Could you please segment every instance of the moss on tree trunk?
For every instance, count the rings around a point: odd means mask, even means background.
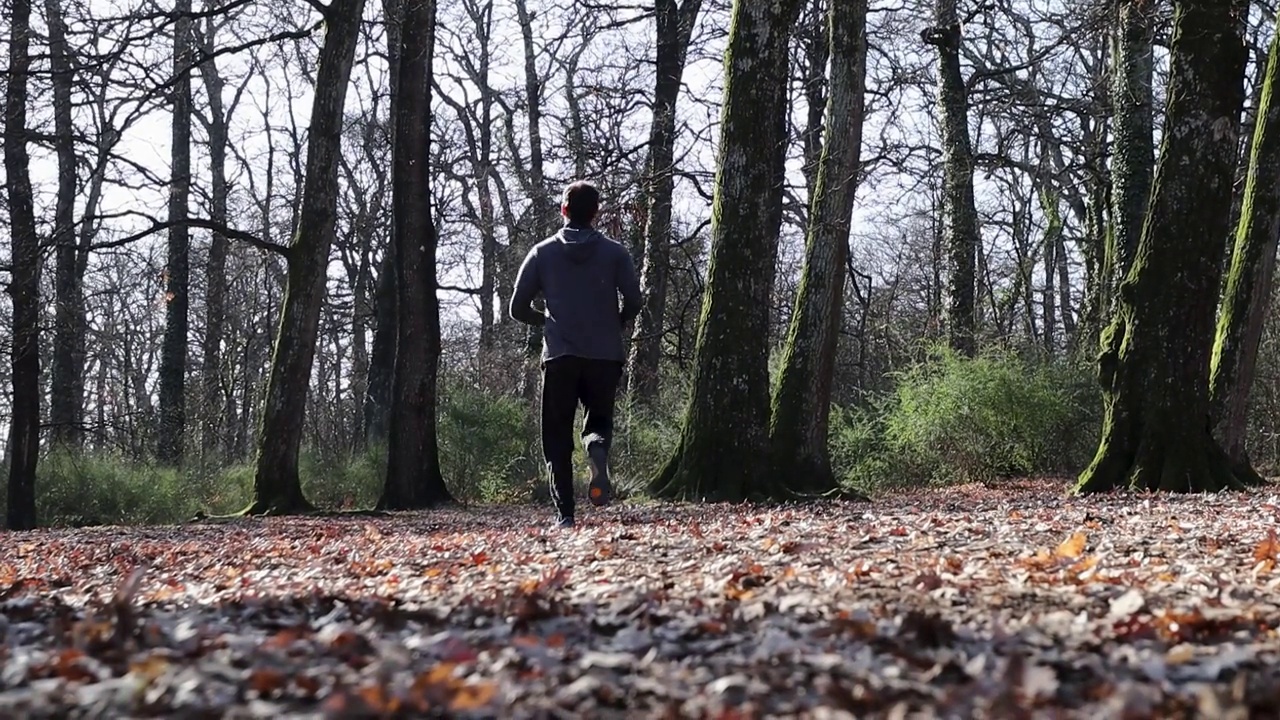
[[[398,299],[398,337],[388,444],[388,464],[379,509],[402,510],[423,508],[452,501],[441,474],[436,423],[437,378],[440,350],[440,325],[436,286],[436,233],[430,211],[431,54],[434,44],[435,0],[405,0],[397,83],[398,89],[393,141],[393,217]]]
[[[678,449],[650,486],[659,496],[700,500],[743,501],[768,490],[769,458],[767,421],[769,416],[768,357],[769,305],[781,223],[786,133],[788,40],[800,7],[799,0],[766,3],[736,0],[733,7],[725,64],[725,86],[713,208],[712,248],[699,325],[692,390]]]
[[[1271,43],[1259,101],[1233,253],[1218,323],[1210,376],[1211,407],[1216,437],[1234,463],[1243,468],[1249,465],[1245,444],[1248,402],[1255,371],[1276,261],[1277,241],[1280,236],[1280,104],[1274,93],[1280,66],[1280,36],[1275,36]]]
[[[968,356],[976,354],[976,322],[977,256],[981,239],[973,185],[974,161],[968,123],[968,92],[961,68],[962,27],[958,16],[956,0],[935,0],[935,25],[921,32],[924,42],[935,47],[938,59],[938,119],[943,155],[942,222],[943,241],[950,260],[948,290],[950,295],[947,316],[949,343],[954,350]]]
[[[311,117],[303,195],[294,240],[287,254],[287,286],[270,369],[260,434],[253,498],[246,514],[285,514],[312,510],[301,489],[298,465],[307,395],[316,347],[319,316],[324,297],[327,263],[335,231],[339,157],[344,116],[343,109],[365,0],[333,0],[326,8],[326,34],[320,57]]]
[[[1142,231],[1151,187],[1154,159],[1153,136],[1153,77],[1154,5],[1136,0],[1121,0],[1116,3],[1114,17],[1117,29],[1112,41],[1111,80],[1111,98],[1113,110],[1113,151],[1111,165],[1112,190],[1111,194],[1112,232],[1108,237],[1106,261],[1114,268],[1116,281],[1122,280],[1132,265]]]
[[[831,65],[830,93],[826,110],[826,138],[819,163],[811,209],[804,265],[772,405],[770,439],[776,480],[780,481],[775,494],[817,494],[835,491],[839,485],[831,467],[828,439],[833,374],[842,313],[851,216],[860,167],[866,64],[866,0],[833,3],[828,16]]]
[[[1192,492],[1241,488],[1251,479],[1232,465],[1210,430],[1209,362],[1221,270],[1222,244],[1228,229],[1246,53],[1237,17],[1238,0],[1177,0],[1165,132],[1146,220],[1132,267],[1120,287],[1117,315],[1103,335],[1099,370],[1104,392],[1105,414],[1103,432],[1094,461],[1080,477],[1075,490],[1083,494],[1121,488]]]

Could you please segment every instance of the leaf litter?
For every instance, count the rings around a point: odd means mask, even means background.
[[[70,717],[756,717],[1276,717],[1280,706],[1280,581],[1279,500],[1269,489],[1239,494],[1183,496],[1121,494],[1065,499],[1062,484],[1045,481],[902,493],[865,504],[839,502],[782,506],[626,505],[592,513],[573,532],[550,529],[545,508],[511,507],[445,510],[378,517],[269,519],[168,527],[77,529],[0,534],[0,717]]]

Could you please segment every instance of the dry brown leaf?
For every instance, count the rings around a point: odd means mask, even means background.
[[[497,685],[492,682],[480,682],[466,685],[458,688],[449,704],[450,709],[456,712],[473,712],[484,708],[490,704],[497,693]]]
[[[1269,560],[1274,561],[1280,558],[1280,542],[1274,529],[1269,529],[1267,537],[1256,546],[1253,554],[1255,561],[1261,563]]]
[[[1067,558],[1079,558],[1083,553],[1088,541],[1088,536],[1083,532],[1076,532],[1056,547],[1055,553],[1058,557]]]

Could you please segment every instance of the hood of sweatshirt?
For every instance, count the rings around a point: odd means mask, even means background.
[[[601,233],[592,228],[581,228],[569,226],[564,226],[558,234],[557,239],[564,248],[567,256],[574,262],[578,263],[587,262],[596,252],[600,242],[604,237]]]

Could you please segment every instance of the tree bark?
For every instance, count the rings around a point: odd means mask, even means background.
[[[50,395],[50,420],[53,442],[78,449],[83,441],[85,370],[84,335],[86,330],[82,278],[79,268],[75,211],[77,199],[77,158],[73,125],[72,88],[75,76],[66,36],[66,28],[60,0],[46,0],[45,9],[52,75],[53,103],[57,165],[57,188],[53,235],[55,250],[55,312]]]
[[[167,259],[165,274],[166,322],[161,348],[159,375],[159,430],[157,442],[157,458],[164,464],[180,465],[184,452],[186,415],[185,388],[188,350],[189,300],[189,228],[186,224],[191,180],[191,134],[192,100],[191,85],[192,35],[191,0],[176,0],[174,12],[175,16],[172,65],[175,78],[172,92],[171,179],[168,214],[169,221]]]
[[[1048,224],[1043,238],[1044,272],[1043,304],[1044,322],[1043,340],[1046,354],[1051,357],[1057,352],[1058,339],[1057,330],[1060,310],[1065,326],[1070,312],[1066,301],[1069,297],[1058,292],[1064,289],[1057,286],[1063,268],[1065,249],[1062,242],[1064,227],[1059,205],[1060,197],[1057,191],[1046,187],[1041,187],[1038,191],[1040,205]],[[1063,300],[1062,307],[1059,309],[1059,300]],[[1066,334],[1070,335],[1069,329]]]
[[[658,396],[658,382],[663,343],[672,236],[672,207],[674,187],[674,152],[677,135],[675,114],[691,35],[701,8],[702,0],[654,0],[657,30],[656,73],[647,172],[647,214],[644,233],[641,281],[644,292],[644,304],[635,324],[628,365],[629,391],[631,398],[642,403],[650,403]]]
[[[370,356],[363,409],[366,443],[375,445],[386,440],[388,436],[397,335],[396,272],[394,242],[388,242],[379,267],[374,293],[374,333]],[[383,10],[387,25],[387,43],[389,74],[390,78],[398,78],[400,61],[401,11],[401,0],[383,0]],[[389,112],[393,122],[397,115],[398,83],[389,82]]]
[[[805,179],[805,187],[811,207],[817,190],[818,175],[824,150],[824,117],[827,111],[829,84],[827,74],[827,66],[831,59],[831,43],[829,37],[830,13],[824,6],[833,4],[833,0],[808,0],[808,10],[802,12],[796,30],[804,64],[804,73],[800,78],[806,105],[806,122],[800,133],[803,162],[802,173]]]
[[[441,348],[439,310],[436,294],[436,231],[431,217],[430,156],[432,51],[435,40],[435,0],[405,0],[397,83],[398,89],[392,146],[393,166],[392,195],[398,307],[398,339],[394,373],[387,470],[379,509],[402,510],[428,507],[452,500],[442,478],[436,429],[437,373]]]
[[[11,297],[13,316],[13,335],[11,351],[12,402],[8,443],[9,471],[7,489],[7,527],[13,531],[36,527],[35,479],[39,455],[40,404],[41,400],[39,335],[41,258],[29,169],[27,114],[28,86],[30,72],[31,0],[12,0],[10,7],[7,80],[3,142],[11,241],[11,279],[7,290]]]
[[[1248,468],[1249,462],[1245,444],[1248,421],[1247,413],[1266,313],[1269,306],[1280,230],[1280,100],[1274,96],[1276,82],[1280,82],[1280,35],[1272,39],[1264,76],[1259,83],[1263,88],[1258,107],[1234,247],[1221,310],[1219,316],[1210,375],[1211,405],[1215,434],[1232,462]]]
[[[524,56],[524,96],[529,144],[529,163],[525,186],[534,210],[534,223],[518,251],[512,257],[522,257],[533,244],[550,235],[556,222],[556,208],[548,194],[544,165],[545,158],[541,130],[542,108],[541,104],[543,83],[537,71],[537,56],[533,38],[533,15],[529,12],[527,0],[515,0]],[[522,396],[531,403],[536,397],[538,388],[538,361],[541,355],[542,331],[539,327],[522,325],[517,329],[523,339],[524,369],[520,384]]]
[[[1154,24],[1151,4],[1132,0],[1116,0],[1116,30],[1113,40],[1111,77],[1113,116],[1113,150],[1111,167],[1112,189],[1112,224],[1107,261],[1114,266],[1116,281],[1123,280],[1132,264],[1143,228],[1151,188],[1154,159],[1153,136],[1153,56]]]
[[[287,255],[287,286],[270,369],[258,449],[253,502],[245,512],[249,514],[281,514],[308,510],[312,507],[302,494],[298,464],[308,389],[316,347],[320,309],[324,300],[327,263],[335,232],[338,179],[338,167],[345,101],[365,0],[332,0],[325,12],[326,36],[320,53],[310,125],[302,196],[294,238]]]
[[[201,394],[200,412],[203,419],[201,435],[201,451],[220,458],[227,454],[226,422],[220,397],[221,387],[222,346],[226,314],[226,270],[229,242],[224,233],[213,231],[205,270],[205,329],[202,342]],[[227,119],[222,96],[224,83],[213,56],[215,48],[214,23],[210,20],[203,39],[203,49],[208,58],[201,66],[201,73],[209,103],[209,118],[208,135],[210,161],[211,199],[210,219],[217,225],[226,226],[228,221],[228,184],[226,178],[226,161],[228,136]]]
[[[939,81],[937,110],[943,153],[942,211],[944,243],[950,258],[948,322],[949,345],[962,355],[973,356],[976,351],[976,315],[977,257],[980,233],[973,186],[974,161],[968,125],[968,92],[961,72],[960,55],[962,32],[957,12],[957,0],[935,0],[935,26],[921,32],[924,42],[935,47],[937,52]]]
[[[660,496],[688,499],[741,501],[758,494],[771,495],[768,437],[769,388],[768,363],[769,312],[781,219],[786,140],[788,43],[801,4],[800,0],[766,3],[740,0],[734,1],[725,61],[725,83],[713,209],[712,246],[696,349],[692,388],[679,446],[663,470],[651,482],[651,489]]]
[[[1095,459],[1078,480],[1075,492],[1088,493],[1120,488],[1197,492],[1239,488],[1257,478],[1250,469],[1234,467],[1213,436],[1210,425],[1209,369],[1224,242],[1228,230],[1246,54],[1237,17],[1243,0],[1176,0],[1165,136],[1154,180],[1150,207],[1132,267],[1120,287],[1117,315],[1104,334],[1099,366],[1105,409],[1103,432]]]
[[[770,440],[776,477],[792,479],[785,490],[802,494],[830,492],[840,487],[831,466],[828,444],[829,420],[836,355],[844,301],[844,287],[854,197],[859,179],[865,96],[867,0],[832,2],[829,12],[830,92],[826,107],[825,136],[811,206],[805,259],[773,401]]]
[[[367,444],[375,445],[386,440],[388,436],[397,335],[396,265],[394,261],[394,249],[388,245],[380,266],[374,294],[375,326],[370,356],[366,394],[363,411]]]

